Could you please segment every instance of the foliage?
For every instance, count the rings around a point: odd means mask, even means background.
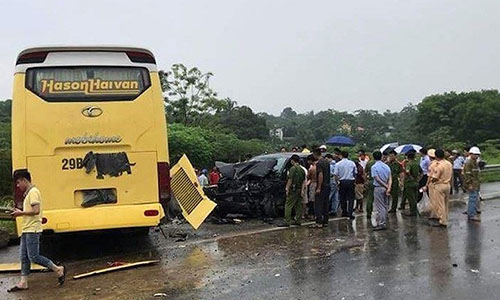
[[[188,156],[194,166],[201,168],[207,168],[213,166],[215,161],[233,162],[242,160],[248,155],[257,155],[271,150],[270,145],[260,140],[242,140],[238,138],[233,134],[226,134],[217,132],[199,127],[190,127],[179,123],[169,124],[168,133],[169,131],[169,151],[172,165],[184,154]]]
[[[495,182],[500,181],[500,171],[492,171],[488,172],[482,172],[480,173],[480,177],[481,183]]]
[[[494,140],[488,140],[480,144],[479,145],[480,148],[482,152],[482,159],[486,161],[489,164],[500,164],[500,139],[496,139]]]
[[[169,118],[175,122],[186,124],[195,124],[199,120],[199,116],[204,113],[210,112],[217,107],[217,95],[209,86],[209,78],[214,75],[211,72],[203,73],[195,67],[189,69],[182,64],[174,64],[169,72],[160,71],[159,75],[162,88],[165,93],[165,101],[167,105],[167,111]]]
[[[255,138],[266,139],[268,135],[268,130],[266,126],[265,119],[254,113],[251,108],[244,106],[237,106],[235,101],[233,101],[229,98],[219,99],[217,93],[209,86],[209,80],[214,75],[210,72],[204,73],[195,67],[189,69],[182,64],[174,64],[170,71],[159,71],[160,79],[165,96],[166,110],[168,122],[199,126],[209,128],[229,134],[233,133],[238,137],[242,139],[251,139]]]
[[[417,121],[416,125],[418,132],[422,133],[422,141],[427,144],[431,144],[435,146],[440,146],[444,143],[455,141],[463,141],[471,145],[483,142],[493,137],[499,137],[500,127],[500,95],[497,90],[485,90],[463,93],[458,93],[452,92],[439,95],[434,95],[426,97],[418,106]]]

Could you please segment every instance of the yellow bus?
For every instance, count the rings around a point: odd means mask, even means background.
[[[151,52],[145,49],[126,47],[46,47],[26,49],[19,54],[15,68],[12,111],[12,154],[13,172],[25,168],[31,173],[33,182],[42,192],[43,226],[44,232],[65,232],[125,228],[146,228],[158,225],[164,214],[161,204],[166,202],[170,195],[170,172],[164,104],[155,58]],[[175,184],[181,187],[178,195],[186,195],[185,202],[179,201],[186,215],[192,214],[204,199],[204,194],[193,197],[194,192],[200,193],[201,189],[196,186],[196,175],[186,168]],[[18,206],[23,200],[19,192],[14,190],[15,201]]]

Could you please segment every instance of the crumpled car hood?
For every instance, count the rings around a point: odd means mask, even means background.
[[[223,176],[228,179],[237,180],[244,180],[251,177],[263,178],[269,175],[273,170],[278,161],[275,160],[268,160],[264,161],[250,161],[239,163],[233,164],[229,164],[221,162],[216,162],[215,164]]]

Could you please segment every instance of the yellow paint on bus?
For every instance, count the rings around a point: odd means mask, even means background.
[[[161,203],[168,197],[170,176],[165,113],[160,82],[153,55],[147,50],[136,48],[112,47],[60,47],[56,48],[34,48],[23,51],[18,58],[14,80],[12,116],[12,156],[13,170],[26,169],[31,173],[33,182],[42,193],[43,231],[66,232],[136,227],[149,227],[158,225],[164,214]],[[84,165],[84,158],[97,154],[96,163],[104,170],[105,164],[100,164],[99,157],[105,157],[112,165],[113,154],[124,153],[129,160],[128,171],[101,174],[96,167],[87,172],[92,163]],[[100,203],[86,207],[82,206],[83,198],[94,199]],[[17,195],[17,202],[22,201],[22,195]]]

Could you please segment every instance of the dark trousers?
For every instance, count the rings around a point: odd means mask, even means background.
[[[355,197],[355,181],[353,180],[342,180],[340,181],[339,190],[339,194],[340,202],[342,210],[342,216],[346,216],[351,217],[353,214],[353,209]]]
[[[330,191],[330,187],[328,186],[323,186],[319,195],[317,193],[314,203],[314,210],[317,224],[328,224],[328,206]]]
[[[462,187],[463,191],[465,192],[463,181],[462,170],[460,169],[454,169],[453,172],[453,183],[455,191],[458,193],[459,189],[459,187]]]
[[[419,190],[423,187],[426,186],[428,178],[428,175],[423,175],[419,182],[418,189]],[[424,194],[419,191],[418,194],[417,202],[420,202]]]

